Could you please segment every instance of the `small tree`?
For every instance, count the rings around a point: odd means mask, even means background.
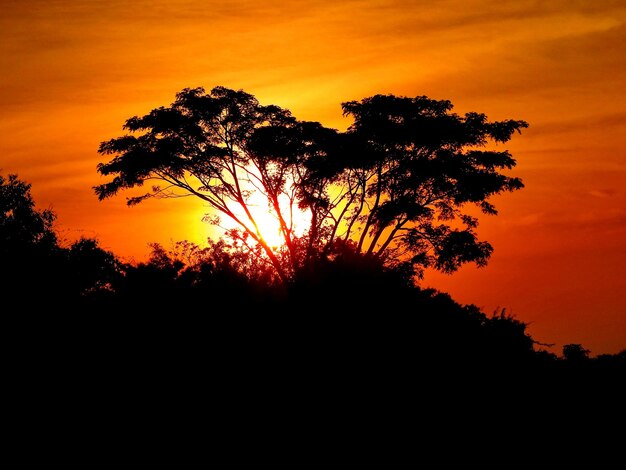
[[[452,103],[420,97],[412,98],[381,95],[343,104],[344,114],[355,120],[345,133],[315,123],[296,120],[288,111],[275,106],[263,106],[250,94],[217,86],[207,94],[202,88],[182,90],[170,107],[157,108],[145,116],[129,118],[124,127],[136,135],[127,135],[101,143],[99,152],[114,158],[98,165],[98,172],[114,179],[94,188],[100,200],[152,180],[159,182],[148,193],[127,199],[130,206],[151,197],[177,197],[193,195],[207,202],[215,210],[209,221],[220,225],[219,214],[233,220],[237,228],[227,231],[235,246],[269,263],[283,281],[287,281],[310,259],[331,256],[337,247],[347,247],[361,254],[376,257],[388,264],[408,266],[418,276],[429,265],[449,273],[468,261],[484,266],[493,248],[476,237],[477,218],[466,211],[474,205],[487,214],[497,214],[489,197],[524,187],[519,179],[500,173],[517,163],[506,150],[485,150],[488,142],[506,143],[514,132],[528,126],[524,121],[488,121],[484,114],[469,113],[462,117],[452,112]],[[250,208],[259,193],[267,203],[267,210],[277,219],[284,244],[274,248],[264,238],[262,225]],[[310,215],[310,224],[301,235],[294,230],[293,215],[297,209]]]
[[[30,191],[31,185],[19,179],[17,175],[11,174],[6,177],[0,176],[0,254],[12,256],[22,248],[43,245],[47,248],[56,245],[57,239],[52,227],[56,215],[50,210],[36,210]]]
[[[100,248],[96,240],[82,238],[66,248],[60,245],[53,227],[55,215],[51,209],[38,210],[30,193],[31,185],[19,179],[17,175],[12,174],[7,177],[0,175],[0,265],[2,273],[0,285],[0,293],[11,294],[29,292],[34,293],[23,298],[32,305],[41,302],[48,302],[52,299],[58,300],[62,298],[66,301],[72,298],[77,299],[79,295],[107,288],[112,280],[120,274],[121,264],[113,254]]]
[[[565,360],[573,362],[582,362],[588,360],[590,351],[582,346],[581,344],[567,344],[563,346],[563,356]]]

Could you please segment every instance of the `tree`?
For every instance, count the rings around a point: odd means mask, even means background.
[[[68,291],[71,290],[72,294],[84,295],[95,293],[102,290],[106,291],[110,289],[112,284],[122,276],[123,264],[113,253],[100,247],[97,240],[89,238],[80,238],[67,248],[63,249],[63,265],[66,272],[63,275],[63,282]]]
[[[589,357],[590,350],[586,349],[580,344],[567,344],[563,346],[563,356],[565,360],[578,363],[580,362],[587,361]]]
[[[500,172],[514,167],[516,162],[507,150],[486,149],[487,144],[508,142],[514,132],[528,126],[524,121],[509,120],[490,122],[484,114],[468,113],[463,116],[452,113],[452,103],[419,96],[414,98],[380,95],[343,104],[344,114],[355,120],[346,132],[339,132],[315,122],[299,121],[283,108],[262,105],[249,93],[218,87],[207,93],[201,88],[181,90],[172,106],[156,108],[145,116],[128,118],[124,127],[132,133],[100,143],[99,153],[113,156],[109,162],[98,164],[98,172],[114,179],[94,188],[100,200],[156,180],[150,192],[127,199],[130,206],[152,197],[195,196],[209,203],[215,212],[206,218],[219,226],[224,216],[236,224],[226,231],[235,246],[268,263],[283,282],[288,280],[312,259],[332,256],[338,246],[378,259],[391,266],[407,268],[417,276],[429,265],[449,273],[468,261],[484,266],[493,249],[487,242],[478,240],[475,231],[479,220],[466,209],[476,205],[485,214],[498,213],[488,198],[505,191],[513,191],[523,187],[521,180]],[[277,221],[285,243],[278,247],[270,246],[263,234],[262,225],[252,209],[260,194]],[[294,212],[305,212],[311,221],[301,234],[294,230]]]
[[[19,179],[17,175],[12,174],[7,177],[0,175],[0,265],[2,269],[2,283],[0,283],[0,293],[12,294],[30,292],[24,299],[31,305],[38,303],[47,304],[51,298],[67,300],[77,298],[81,295],[107,288],[114,277],[120,274],[120,263],[113,254],[100,248],[95,240],[82,238],[66,248],[59,244],[53,225],[56,216],[51,209],[38,210],[30,193],[31,185]]]
[[[423,96],[413,98],[378,95],[359,101],[343,103],[344,114],[353,116],[354,122],[348,131],[366,151],[369,158],[354,158],[346,175],[353,184],[344,184],[351,211],[348,220],[348,236],[355,225],[360,226],[357,250],[394,260],[409,260],[412,266],[424,267],[433,266],[445,272],[452,272],[466,261],[484,265],[493,250],[489,244],[478,240],[474,231],[478,224],[477,218],[466,211],[469,206],[478,206],[483,213],[496,215],[497,211],[488,198],[504,191],[513,191],[523,188],[522,180],[499,173],[503,169],[511,169],[516,163],[508,151],[483,150],[489,142],[502,143],[508,141],[514,132],[528,126],[526,122],[512,120],[489,122],[484,114],[468,113],[463,117],[451,112],[453,106],[448,100],[436,101]]]
[[[28,296],[29,301],[45,297],[55,262],[59,254],[56,235],[53,230],[54,214],[51,210],[38,210],[30,193],[30,184],[19,179],[17,175],[11,174],[6,177],[0,175],[0,266],[1,270],[0,297],[29,289],[38,294]]]
[[[12,255],[21,248],[34,247],[39,245],[52,246],[56,244],[56,236],[52,228],[55,216],[51,210],[44,210],[40,211],[35,208],[35,204],[30,193],[31,185],[19,179],[17,175],[11,174],[6,178],[0,175],[0,253],[5,256]]]

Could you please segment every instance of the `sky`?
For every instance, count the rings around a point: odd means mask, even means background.
[[[531,126],[506,145],[519,162],[513,174],[522,178],[527,188],[495,198],[499,216],[482,218],[478,233],[496,248],[487,268],[467,266],[452,276],[429,272],[422,283],[450,293],[458,302],[476,304],[489,314],[501,307],[528,324],[534,340],[555,344],[550,350],[559,354],[564,343],[581,343],[595,354],[618,352],[626,347],[626,8],[624,0],[430,0],[256,1],[176,0],[158,1],[136,0],[0,0],[0,172],[15,173],[32,184],[32,193],[40,208],[51,208],[58,214],[57,231],[68,242],[82,236],[98,238],[102,246],[129,260],[144,260],[149,253],[148,242],[203,241],[211,231],[200,219],[206,210],[201,201],[181,200],[150,201],[128,209],[123,195],[99,203],[91,188],[106,181],[96,173],[98,143],[123,134],[122,125],[127,118],[170,103],[181,88],[220,85],[253,93],[262,104],[276,104],[291,110],[296,117],[344,130],[351,122],[342,116],[340,103],[381,93],[451,100],[457,113],[484,112],[492,119],[525,119]]]

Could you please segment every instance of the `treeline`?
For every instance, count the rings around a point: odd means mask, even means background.
[[[154,244],[149,261],[136,264],[125,263],[88,238],[63,247],[53,229],[54,213],[35,209],[28,184],[13,175],[0,178],[0,255],[2,270],[3,317],[20,325],[22,335],[32,335],[52,349],[66,350],[68,357],[97,352],[101,360],[142,352],[194,350],[188,357],[194,361],[206,355],[250,362],[288,363],[296,367],[316,367],[321,364],[334,373],[344,373],[414,374],[428,370],[490,371],[501,375],[540,372],[547,377],[592,378],[617,376],[626,370],[626,352],[592,358],[582,345],[566,345],[563,357],[547,351],[529,335],[526,324],[500,310],[488,316],[474,305],[460,305],[445,294],[417,287],[405,273],[385,267],[374,258],[355,253],[349,245],[337,245],[330,255],[307,264],[288,284],[276,282],[271,267],[265,267],[259,259],[230,249],[224,239],[202,248],[184,241],[169,250]]]

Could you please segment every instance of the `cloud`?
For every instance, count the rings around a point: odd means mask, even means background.
[[[531,132],[533,136],[552,135],[567,133],[594,132],[601,131],[611,132],[616,132],[616,128],[626,127],[626,110],[618,112],[604,115],[590,116],[584,118],[570,119],[540,123],[532,127]]]
[[[592,210],[586,209],[579,212],[558,212],[553,210],[540,213],[529,214],[515,221],[511,221],[511,227],[536,227],[532,230],[544,232],[544,235],[553,232],[561,235],[565,234],[569,242],[576,242],[583,243],[588,241],[589,233],[626,233],[626,211],[616,208],[610,208]],[[593,190],[586,193],[595,197],[604,198],[611,196],[600,191]],[[624,246],[624,242],[618,239],[618,245]]]
[[[609,198],[615,196],[618,192],[614,189],[594,189],[588,191],[588,194],[594,197],[599,198]]]

